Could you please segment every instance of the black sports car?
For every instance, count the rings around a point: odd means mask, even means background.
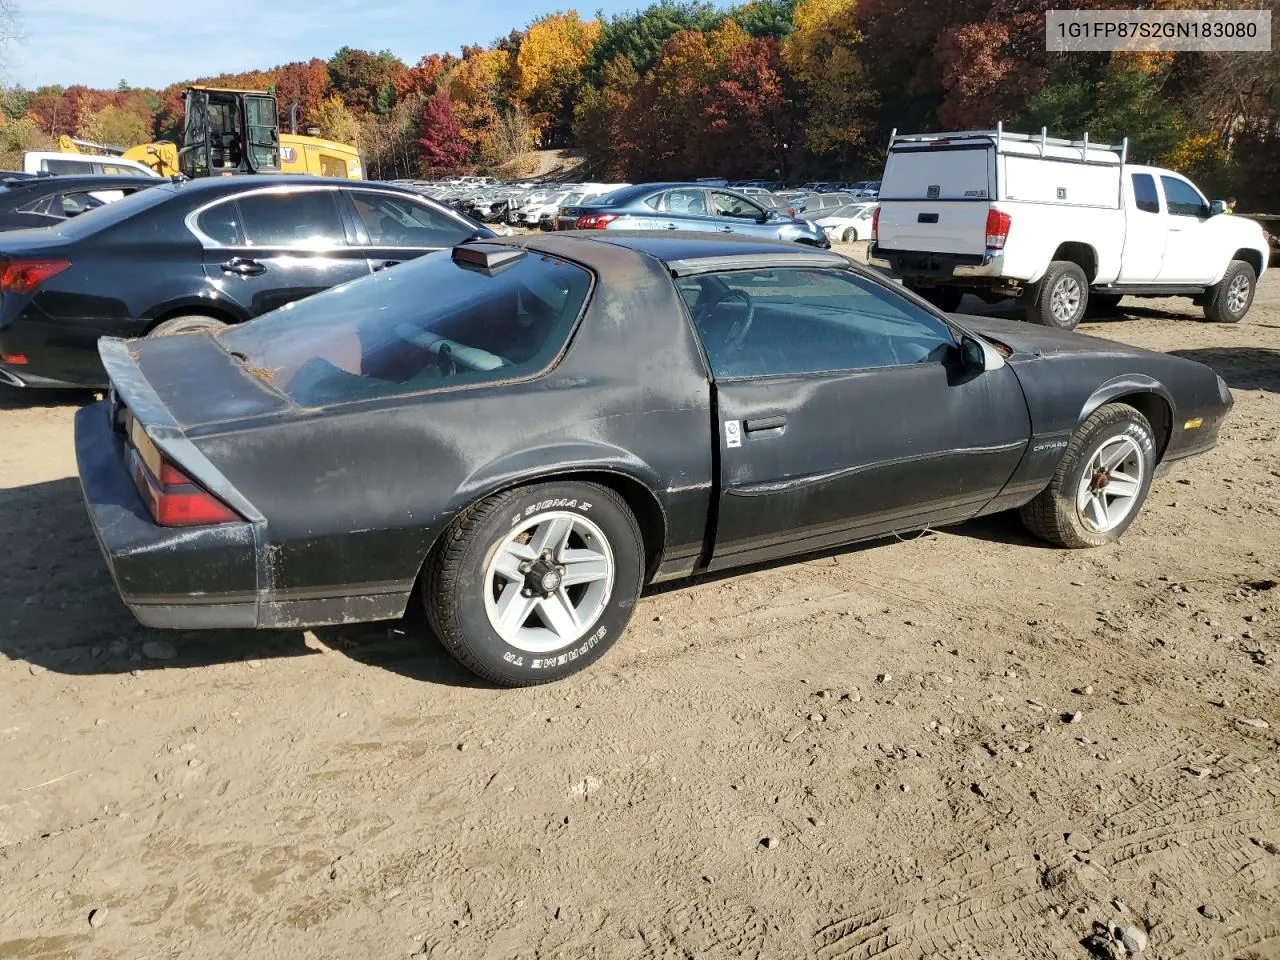
[[[0,234],[0,381],[17,386],[105,386],[105,378],[95,346],[99,336],[155,336],[238,323],[333,286],[474,237],[493,237],[493,232],[413,191],[387,184],[302,176],[253,176],[150,184],[143,178],[108,177],[118,191],[147,185],[145,190],[52,227]],[[38,182],[83,180],[78,178],[38,178]]]
[[[150,187],[165,183],[161,178],[137,177],[126,178],[110,175],[79,175],[58,177],[34,176],[5,179],[0,187],[0,232],[60,225],[67,220]]]
[[[1212,447],[1233,399],[1221,377],[1196,362],[1010,321],[944,315],[902,288],[832,253],[785,243],[699,236],[576,232],[467,244],[310,298],[234,329],[143,341],[103,340],[100,349],[112,386],[108,399],[78,412],[75,441],[85,499],[119,591],[142,623],[160,627],[284,627],[399,617],[410,602],[423,602],[437,635],[464,665],[492,681],[516,686],[558,679],[595,661],[622,633],[644,584],[1018,508],[1031,531],[1067,548],[1108,544],[1133,522],[1158,469]]]

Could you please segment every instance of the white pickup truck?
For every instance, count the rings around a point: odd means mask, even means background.
[[[1062,329],[1074,329],[1090,304],[1113,308],[1122,296],[1190,296],[1214,322],[1239,322],[1251,306],[1257,281],[1269,262],[1270,249],[1259,224],[1228,213],[1222,201],[1209,202],[1189,180],[1172,171],[1127,163],[1127,144],[1112,146],[1038,136],[1009,133],[1000,126],[995,130],[891,137],[869,259],[944,310],[954,310],[966,291],[992,302],[1016,296],[1029,320]]]

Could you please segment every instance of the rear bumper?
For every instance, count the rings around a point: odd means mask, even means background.
[[[271,591],[268,572],[258,561],[266,556],[265,524],[245,522],[186,528],[160,527],[153,522],[128,472],[124,438],[111,427],[108,401],[83,407],[75,417],[75,446],[81,488],[93,530],[121,598],[139,622],[149,627],[177,629],[300,627],[396,618],[403,615],[410,588],[393,585],[388,593],[316,596],[316,591]]]
[[[869,252],[870,265],[887,270],[897,277],[927,279],[980,278],[998,279],[1004,277],[1005,259],[1002,251],[989,249],[983,254],[958,254],[915,251],[887,250],[873,242]]]

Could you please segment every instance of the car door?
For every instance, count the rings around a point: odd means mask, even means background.
[[[1168,174],[1161,174],[1159,180],[1165,203],[1167,235],[1165,249],[1159,276],[1160,282],[1170,284],[1207,282],[1213,279],[1214,270],[1219,266],[1207,245],[1206,224],[1210,215],[1210,205],[1194,186],[1182,178]]]
[[[701,188],[674,188],[666,191],[659,196],[657,209],[659,215],[653,220],[657,229],[707,232],[712,232],[718,228],[717,222],[710,214],[707,191]]]
[[[253,317],[337,285],[370,274],[364,247],[350,244],[336,189],[325,187],[291,187],[257,190],[216,202],[197,213],[192,223],[204,247],[204,272],[223,294]]]
[[[1157,281],[1161,273],[1168,236],[1166,217],[1161,208],[1160,196],[1153,174],[1133,171],[1126,186],[1126,224],[1119,283],[1149,283]]]
[[[711,213],[716,219],[716,229],[723,233],[737,233],[755,236],[776,237],[777,227],[768,225],[764,209],[746,198],[725,192],[713,191],[710,193]]]
[[[370,189],[342,190],[351,210],[358,244],[364,252],[370,270],[377,271],[437,250],[449,248],[463,242],[475,233],[476,225],[435,207],[418,198],[400,193]]]
[[[957,336],[943,321],[887,284],[847,270],[778,268],[695,275],[676,279],[712,369],[718,425],[719,503],[711,568],[715,569],[973,516],[1000,491],[1015,469],[1029,440],[1030,424],[1022,389],[1010,367],[975,372],[960,365]]]

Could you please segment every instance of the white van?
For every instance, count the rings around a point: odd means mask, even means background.
[[[68,175],[79,175],[96,174],[151,177],[155,178],[160,176],[143,164],[118,157],[58,152],[28,151],[23,154],[23,172],[31,174]]]
[[[1239,322],[1251,305],[1257,281],[1269,263],[1269,247],[1258,223],[1228,214],[1222,201],[1209,202],[1189,180],[1170,170],[1129,164],[1126,143],[1113,146],[1053,138],[1009,133],[1000,126],[993,130],[892,137],[881,187],[869,259],[945,310],[954,310],[965,291],[992,301],[1013,295],[1023,303],[1028,320],[1065,329],[1075,328],[1090,302],[1114,306],[1122,296],[1189,296],[1202,306],[1209,320]]]

